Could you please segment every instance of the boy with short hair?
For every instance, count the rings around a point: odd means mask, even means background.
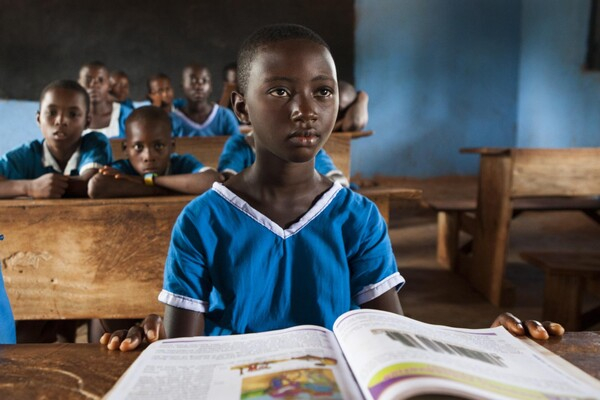
[[[232,135],[240,132],[238,122],[232,111],[215,103],[210,102],[209,98],[212,91],[212,80],[210,72],[206,66],[199,64],[189,64],[183,69],[182,84],[185,97],[185,101],[176,101],[174,113],[183,120],[181,136],[209,136]]]
[[[117,102],[113,102],[109,95],[110,87],[110,81],[109,72],[106,66],[102,62],[94,61],[85,64],[80,68],[79,75],[79,82],[88,92],[90,99],[90,112],[91,120],[88,128],[84,133],[85,134],[91,131],[97,131],[102,133],[109,137],[124,137],[125,128],[124,123],[127,117],[133,109]]]
[[[0,198],[12,198],[22,196],[37,198],[59,198],[64,196],[87,197],[87,182],[100,167],[113,161],[110,144],[105,136],[97,132],[92,132],[82,137],[82,133],[90,124],[89,107],[90,101],[87,93],[76,81],[60,80],[51,83],[44,88],[40,97],[40,107],[36,118],[45,139],[36,140],[12,150],[0,158]]]
[[[134,107],[133,101],[129,98],[130,88],[130,82],[128,76],[124,71],[120,70],[116,70],[110,73],[110,94],[116,101],[125,106],[129,108],[133,109]]]
[[[183,129],[183,122],[180,116],[174,112],[175,108],[173,105],[174,97],[174,92],[172,87],[170,78],[165,73],[158,73],[148,78],[147,83],[147,96],[153,106],[159,107],[167,112],[171,118],[172,128],[172,136],[177,137],[184,136]]]
[[[251,132],[245,135],[232,135],[226,142],[219,158],[218,171],[224,175],[226,179],[240,172],[254,163],[256,156],[254,148],[254,140],[253,133]],[[320,174],[324,175],[334,182],[339,182],[342,186],[349,187],[349,181],[335,165],[324,149],[320,149],[315,158],[315,168]]]
[[[173,152],[174,148],[174,142],[171,136],[171,121],[168,114],[162,109],[152,106],[144,106],[133,111],[126,121],[126,140],[123,145],[127,155],[127,159],[115,161],[111,164],[100,169],[98,173],[90,180],[88,187],[89,196],[93,198],[124,197],[151,196],[177,194],[200,194],[209,189],[213,182],[222,180],[220,174],[214,170],[205,166],[190,154],[179,155]]]
[[[248,168],[189,203],[182,212],[174,227],[159,300],[165,303],[164,324],[158,316],[148,316],[142,325],[103,336],[102,341],[110,349],[130,350],[138,346],[145,336],[150,342],[162,338],[258,332],[305,324],[313,324],[330,328],[337,317],[348,310],[359,308],[372,308],[398,313],[402,312],[396,291],[405,283],[398,271],[385,224],[375,205],[361,195],[330,181],[314,170],[314,158],[329,136],[334,125],[338,109],[336,69],[327,44],[317,35],[301,25],[270,25],[258,30],[245,41],[239,53],[238,66],[239,91],[233,94],[234,109],[240,121],[253,123],[257,161]],[[514,317],[504,313],[497,321],[513,332],[521,334],[528,331],[535,338],[546,338],[548,334],[539,324],[527,321],[525,327]],[[551,333],[560,333],[559,325],[546,325]]]

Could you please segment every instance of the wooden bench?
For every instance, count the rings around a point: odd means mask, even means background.
[[[442,223],[445,234],[440,234],[446,254],[446,263],[454,266],[460,272],[465,274],[473,286],[495,305],[500,305],[504,294],[508,301],[511,296],[511,288],[504,278],[510,223],[514,215],[527,210],[543,211],[556,210],[581,210],[597,221],[600,208],[600,171],[600,148],[543,149],[491,148],[461,149],[461,153],[480,154],[480,167],[476,203],[462,203],[453,208],[438,205],[437,209],[446,213]],[[459,230],[472,235],[473,243],[460,251],[457,247]]]
[[[166,197],[114,199],[0,200],[0,228],[4,238],[0,245],[0,259],[6,288],[16,320],[47,319],[139,318],[151,313],[162,313],[164,307],[156,298],[162,287],[164,264],[174,222],[184,206],[195,197],[191,196],[168,196]]]
[[[216,168],[218,164],[218,159],[229,136],[217,136],[213,137],[187,137],[175,138],[175,151],[179,153],[190,153],[200,160],[203,164]],[[330,136],[324,148],[336,166],[346,177],[350,178],[351,164],[350,160],[351,150],[351,143],[353,139],[372,135],[372,131],[359,132],[336,132]],[[421,197],[422,191],[418,190],[390,187],[377,187],[377,188],[361,190],[360,193],[366,196],[374,202],[387,223],[389,223],[389,214],[390,202],[398,199],[417,200]],[[123,139],[110,139],[115,160],[123,157],[122,147]]]
[[[589,310],[584,312],[582,308],[583,304],[583,296],[586,290],[596,294],[600,293],[597,288],[600,281],[600,253],[522,252],[521,256],[526,262],[542,269],[545,274],[543,305],[543,319],[559,322],[568,330],[575,331],[585,329],[600,321],[600,305]]]

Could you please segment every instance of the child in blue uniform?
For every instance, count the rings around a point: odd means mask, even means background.
[[[127,120],[126,125],[127,134],[124,148],[127,154],[127,159],[115,161],[109,166],[103,167],[90,181],[88,187],[90,198],[149,196],[177,194],[199,194],[209,189],[213,182],[221,179],[220,173],[206,166],[189,154],[179,155],[173,152],[174,141],[171,137],[171,121],[168,114],[162,109],[152,106],[145,106],[134,110]]]
[[[116,70],[111,73],[109,81],[110,83],[110,89],[109,93],[115,100],[121,104],[131,109],[135,108],[133,102],[129,96],[130,90],[130,84],[128,76],[125,72],[120,70]]]
[[[10,151],[0,159],[0,198],[10,198],[24,196],[36,198],[57,198],[65,196],[87,196],[87,182],[99,168],[111,162],[112,156],[110,144],[105,135],[95,132],[82,136],[82,132],[89,125],[89,98],[87,92],[75,81],[63,80],[52,82],[42,90],[40,101],[40,110],[37,115],[37,120],[44,138],[43,140],[36,140]]]
[[[175,108],[173,104],[174,98],[174,92],[172,87],[170,78],[165,73],[158,73],[147,79],[147,96],[153,106],[161,108],[167,112],[171,118],[172,130],[172,136],[177,137],[184,136],[183,127],[183,121],[179,114],[174,112]]]
[[[5,289],[1,271],[0,272],[0,340],[0,344],[14,344],[16,341],[15,324],[14,319],[11,308]]]
[[[98,61],[94,61],[83,65],[80,69],[79,74],[79,82],[88,92],[90,99],[90,119],[89,129],[84,132],[97,131],[102,133],[109,137],[124,137],[125,128],[124,124],[127,117],[133,110],[129,106],[113,101],[110,95],[110,78],[108,69],[104,64]]]
[[[254,149],[254,140],[252,132],[245,135],[232,135],[227,141],[220,156],[218,166],[218,170],[227,178],[240,172],[254,163],[256,157]],[[315,158],[315,169],[320,173],[326,176],[333,181],[338,181],[342,186],[349,187],[349,181],[335,165],[324,149],[320,149]]]
[[[138,346],[144,336],[153,341],[160,338],[257,332],[303,324],[316,324],[330,328],[339,314],[358,307],[379,309],[399,313],[403,312],[396,292],[405,282],[398,272],[384,222],[374,203],[315,172],[314,158],[329,136],[334,125],[338,109],[337,83],[335,65],[326,43],[312,31],[297,25],[273,25],[260,29],[244,42],[238,57],[239,91],[233,94],[234,110],[241,121],[251,123],[254,130],[256,161],[248,168],[194,200],[183,210],[174,227],[165,269],[164,284],[159,298],[165,305],[164,324],[158,316],[148,316],[141,326],[103,336],[102,341],[110,349],[129,350]],[[511,330],[523,334],[525,330],[516,318],[504,313],[498,321]],[[547,331],[532,322],[527,324],[532,335],[547,338]]]
[[[185,97],[184,101],[175,102],[175,108],[174,113],[180,117],[183,121],[182,132],[177,134],[183,136],[209,136],[232,135],[240,132],[238,122],[232,111],[215,103],[210,102],[209,98],[212,91],[212,84],[210,72],[207,67],[197,64],[190,64],[183,69],[182,85]]]

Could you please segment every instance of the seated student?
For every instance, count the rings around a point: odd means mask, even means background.
[[[183,69],[182,84],[185,97],[184,101],[176,101],[174,113],[178,115],[183,121],[183,131],[182,136],[208,136],[231,135],[239,133],[239,124],[232,111],[215,103],[210,102],[209,98],[212,91],[211,75],[206,66],[198,64],[190,64]]]
[[[171,136],[171,121],[168,114],[162,109],[152,106],[144,106],[133,111],[126,121],[126,139],[123,146],[128,158],[124,160],[118,160],[107,166],[103,167],[90,181],[88,187],[89,196],[93,198],[124,197],[151,196],[177,194],[199,194],[209,189],[213,182],[222,180],[220,174],[214,170],[205,166],[190,154],[180,155],[173,153],[174,142]]]
[[[114,100],[127,107],[133,109],[134,107],[133,101],[129,98],[130,88],[130,84],[128,76],[125,72],[120,70],[115,70],[110,75],[110,89],[109,93],[114,99]]]
[[[159,316],[148,316],[140,326],[104,335],[101,341],[111,349],[131,350],[139,345],[145,336],[150,342],[158,339],[202,335],[222,335],[266,331],[304,324],[313,324],[330,328],[338,316],[351,309],[370,308],[402,313],[397,291],[404,283],[404,278],[399,274],[385,224],[375,205],[368,199],[329,180],[315,171],[315,155],[327,140],[335,123],[338,107],[336,69],[327,44],[316,34],[300,25],[268,25],[252,34],[243,44],[238,57],[239,91],[233,94],[234,109],[240,121],[251,122],[254,129],[256,161],[248,168],[189,203],[183,210],[174,227],[165,268],[163,289],[158,299],[165,303],[164,325]],[[514,316],[503,314],[497,321],[513,332],[521,334],[528,331],[534,337],[547,337],[548,333],[539,323],[527,322],[524,327]],[[546,325],[551,333],[560,333],[560,325]]]
[[[102,133],[109,137],[124,137],[125,128],[124,121],[133,109],[117,102],[113,102],[109,94],[110,89],[109,72],[106,66],[97,60],[83,65],[79,72],[79,82],[88,92],[90,99],[90,112],[91,120],[88,128],[84,133],[92,131],[97,131]]]
[[[218,167],[218,171],[228,178],[240,172],[254,163],[256,156],[254,146],[254,138],[252,132],[246,135],[232,135],[225,144],[219,159]],[[315,168],[320,174],[324,175],[333,181],[337,181],[343,186],[349,187],[349,181],[335,165],[323,148],[315,155]]]
[[[237,90],[237,64],[234,62],[228,64],[224,67],[222,72],[223,84],[222,94],[219,103],[220,106],[232,109],[231,97],[231,93]]]
[[[87,92],[77,82],[68,80],[53,81],[43,89],[40,98],[40,108],[37,114],[37,120],[44,139],[30,142],[10,151],[0,159],[0,198],[11,198],[23,196],[38,198],[59,198],[64,196],[87,197],[87,182],[96,172],[98,168],[111,162],[112,158],[111,146],[107,138],[98,132],[93,132],[82,136],[82,132],[89,126],[89,98]]]
[[[0,272],[0,344],[16,344],[16,334],[15,323],[11,307],[7,296],[1,271]]]
[[[344,132],[357,131],[363,130],[368,121],[368,97],[367,93],[363,91],[357,92],[353,85],[344,81],[339,81],[339,110],[337,120],[333,131],[340,131]]]
[[[176,137],[180,137],[184,135],[182,126],[183,122],[180,116],[173,112],[174,108],[173,104],[174,98],[174,91],[173,91],[170,79],[165,73],[158,73],[147,79],[147,96],[151,104],[164,110],[170,115],[172,124],[172,136]]]

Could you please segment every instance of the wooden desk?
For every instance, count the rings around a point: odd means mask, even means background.
[[[0,345],[0,398],[17,400],[38,398],[61,399],[99,399],[109,391],[121,375],[139,355],[138,351],[129,353],[111,352],[95,344],[24,344],[20,345]],[[543,346],[559,355],[595,378],[600,379],[600,332],[569,332],[561,339],[551,339],[546,342],[540,342]]]

